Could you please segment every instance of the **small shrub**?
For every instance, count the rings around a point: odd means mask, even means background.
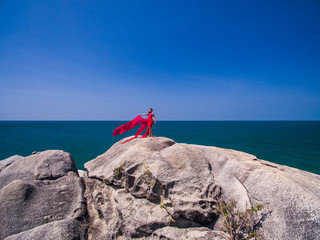
[[[145,169],[146,169],[145,172],[146,174],[151,175],[151,173],[149,169],[149,166],[146,166]]]
[[[123,170],[123,165],[120,165],[118,168],[114,169],[114,175],[118,176],[119,175],[120,175]]]
[[[251,208],[244,211],[239,211],[237,208],[237,201],[226,202],[222,201],[218,201],[217,208],[218,211],[223,220],[223,225],[232,240],[249,239],[254,239],[258,240],[259,239],[256,235],[255,230],[255,226],[258,222],[258,212],[261,211],[264,207],[263,205],[259,205],[253,206]]]

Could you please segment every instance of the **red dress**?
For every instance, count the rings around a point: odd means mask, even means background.
[[[122,143],[122,144],[132,140],[132,139],[137,138],[142,131],[147,127],[147,131],[145,133],[142,137],[145,138],[149,132],[149,129],[152,128],[153,122],[153,118],[152,120],[153,113],[149,113],[147,119],[144,119],[140,116],[138,116],[132,120],[124,124],[117,128],[113,131],[113,136],[115,136],[119,134],[121,134],[128,131],[132,129],[138,125],[141,124],[140,128],[139,128],[134,137]]]
[[[152,128],[154,122],[153,121],[153,117],[152,119],[153,113],[149,113],[148,115],[147,122],[148,120],[147,125],[148,127],[146,133],[142,136],[145,137],[146,137],[149,132],[149,129]]]

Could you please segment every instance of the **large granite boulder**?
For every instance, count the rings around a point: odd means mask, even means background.
[[[237,151],[212,147],[176,143],[170,139],[161,137],[143,139],[137,138],[125,144],[121,144],[125,139],[115,144],[105,153],[85,164],[87,172],[82,174],[86,184],[85,196],[87,200],[89,219],[89,226],[88,235],[89,239],[128,239],[132,238],[157,239],[228,239],[223,227],[217,211],[217,201],[228,201],[237,200],[239,210],[245,210],[256,204],[261,204],[265,206],[264,210],[258,214],[260,221],[257,230],[258,236],[265,239],[320,239],[320,176],[292,168],[260,160],[252,155]]]
[[[83,197],[84,187],[83,181],[79,177],[74,161],[69,153],[58,150],[51,150],[49,151],[39,152],[27,157],[14,156],[0,162],[0,239],[22,239],[26,240],[31,239],[86,239],[86,228],[84,223],[86,214],[86,205]]]

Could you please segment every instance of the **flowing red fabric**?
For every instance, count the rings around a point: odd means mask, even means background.
[[[148,126],[146,133],[141,137],[146,137],[149,131],[149,128],[152,127],[153,123],[152,115],[151,117],[149,113],[149,115],[147,119],[144,119],[140,116],[138,116],[132,120],[120,126],[113,131],[113,136],[115,136],[126,132],[141,124],[140,128],[139,128],[134,137],[122,143],[123,144],[130,141],[135,138],[137,138],[142,131]],[[151,122],[150,120],[151,118]]]

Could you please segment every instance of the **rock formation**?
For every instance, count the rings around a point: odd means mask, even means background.
[[[260,221],[257,225],[257,235],[264,239],[320,239],[320,176],[300,170],[260,160],[252,155],[237,151],[213,147],[176,143],[170,139],[162,137],[155,138],[135,139],[125,144],[121,144],[125,139],[116,143],[105,153],[85,164],[86,171],[79,171],[80,177],[71,156],[67,153],[60,151],[48,151],[37,153],[25,158],[16,156],[0,161],[0,239],[12,240],[21,239],[129,239],[229,239],[217,210],[217,202],[237,200],[239,210],[244,210],[261,203],[265,208],[258,215]]]
[[[10,240],[43,239],[86,239],[86,228],[84,222],[86,218],[86,205],[83,197],[84,189],[83,181],[79,177],[75,164],[70,154],[57,150],[32,154],[30,157],[24,157],[14,156],[0,162],[0,239]]]
[[[137,139],[125,144],[116,143],[105,153],[85,164],[87,175],[85,176],[86,188],[85,196],[88,204],[90,226],[89,231],[89,239],[98,239],[105,235],[109,239],[136,237],[150,237],[155,240],[164,237],[171,239],[228,239],[221,232],[223,228],[216,210],[216,199],[227,201],[237,200],[239,208],[244,210],[256,204],[261,204],[265,206],[260,215],[261,219],[259,228],[257,232],[259,236],[265,239],[320,239],[320,176],[289,167],[279,165],[258,159],[252,155],[237,151],[213,147],[176,143],[171,139],[160,137],[155,138]]]

